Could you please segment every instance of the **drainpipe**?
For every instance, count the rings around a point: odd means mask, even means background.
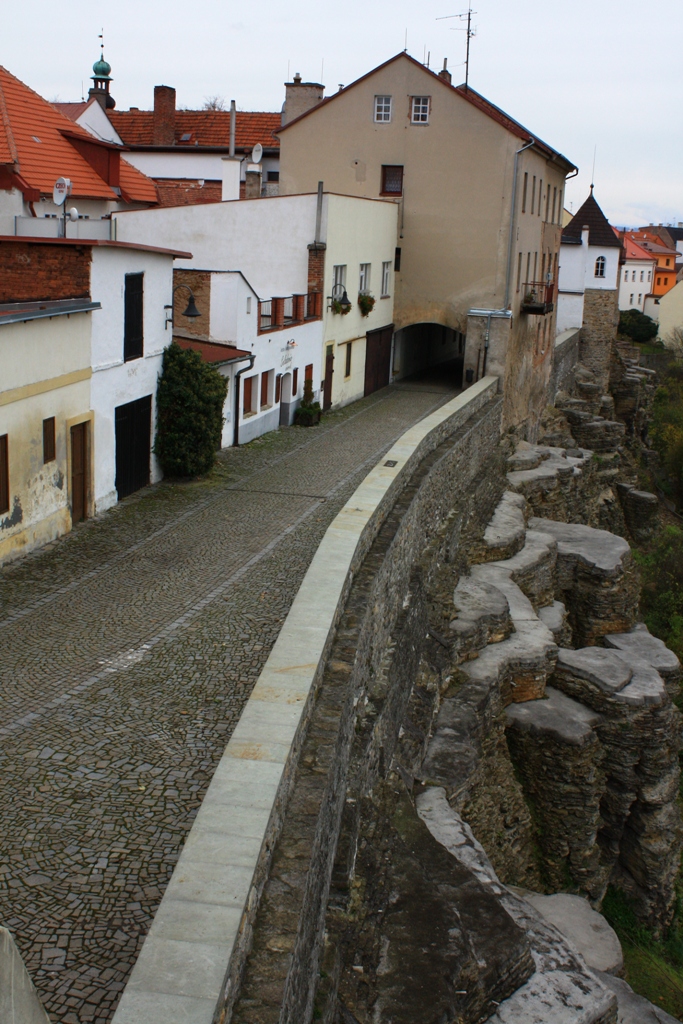
[[[486,376],[487,355],[488,353],[490,333],[491,323],[491,315],[490,312],[487,316],[487,320],[484,339],[484,352],[482,370],[482,378]]]
[[[324,184],[322,180],[318,182],[317,199],[316,216],[315,239],[314,239],[316,246],[320,241],[323,199],[323,188]]]
[[[230,104],[230,116],[229,139],[229,157],[234,159],[235,153],[235,140],[236,118],[236,106],[234,98]]]
[[[510,287],[512,256],[514,236],[516,205],[517,182],[518,176],[518,163],[519,155],[524,151],[534,145],[536,139],[532,139],[515,153],[512,190],[510,222],[507,259],[506,276],[505,296],[503,308],[508,309],[510,302]]]
[[[256,356],[253,352],[249,358],[249,365],[242,368],[236,372],[234,377],[235,397],[234,422],[234,428],[233,443],[235,447],[239,446],[239,425],[240,403],[240,379],[242,374],[252,369],[255,361]]]

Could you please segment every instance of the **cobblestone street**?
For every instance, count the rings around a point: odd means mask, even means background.
[[[222,454],[216,470],[205,480],[149,488],[44,549],[0,571],[0,922],[12,932],[52,1020],[61,1024],[109,1021],[213,771],[326,528],[368,470],[410,425],[453,396],[445,387],[426,383],[393,386],[330,415],[315,429],[288,428]]]

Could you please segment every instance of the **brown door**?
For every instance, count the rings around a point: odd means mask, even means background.
[[[334,352],[332,346],[328,346],[326,351],[325,372],[323,396],[323,411],[328,410],[332,404],[332,384],[334,361]]]
[[[391,344],[393,333],[393,325],[366,333],[366,341],[365,385],[364,392],[366,396],[389,384],[390,378]]]
[[[72,492],[72,522],[76,523],[87,518],[87,423],[81,423],[71,428],[71,460]]]

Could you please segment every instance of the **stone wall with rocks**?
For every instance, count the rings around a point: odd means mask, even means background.
[[[586,289],[584,296],[584,311],[581,332],[580,355],[581,362],[593,372],[603,392],[607,391],[609,381],[612,350],[619,318],[618,301],[618,291],[612,290]]]

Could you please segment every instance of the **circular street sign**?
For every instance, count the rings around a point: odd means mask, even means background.
[[[55,183],[53,190],[53,200],[56,205],[62,205],[65,201],[71,190],[71,183],[70,179],[63,177],[59,177]]]

